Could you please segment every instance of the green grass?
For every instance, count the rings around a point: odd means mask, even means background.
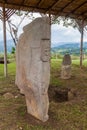
[[[87,60],[84,60],[83,63],[83,68],[81,69],[79,65],[79,60],[72,60],[72,78],[69,80],[62,80],[60,77],[61,70],[61,66],[62,60],[52,60],[51,65],[51,79],[50,86],[56,88],[67,88],[76,89],[77,93],[79,96],[75,100],[63,103],[56,103],[52,101],[51,103],[50,101],[50,110],[54,119],[55,120],[59,122],[59,130],[79,130],[81,129],[86,130],[87,128],[87,96],[87,70],[86,68],[87,64]]]
[[[15,75],[15,72],[16,66],[15,62],[13,62],[7,65],[8,69],[8,76],[11,75]],[[0,77],[4,76],[4,65],[2,64],[0,64]]]
[[[50,104],[49,111],[49,119],[47,122],[43,123],[40,121],[27,114],[27,110],[26,106],[25,97],[22,95],[20,93],[16,85],[15,84],[15,71],[16,67],[15,62],[8,64],[8,76],[6,79],[4,76],[4,67],[1,63],[0,66],[0,130],[22,130],[20,129],[27,130],[87,130],[87,66],[87,60],[84,60],[83,62],[83,66],[82,70],[79,66],[79,60],[73,60],[72,63],[72,78],[69,80],[64,80],[60,78],[62,60],[57,60],[53,59],[52,61],[51,59],[51,77],[49,91]],[[54,99],[54,89],[58,88],[59,89],[68,88],[66,87],[77,90],[76,91],[77,96],[75,97],[71,100],[64,102],[56,102]],[[4,93],[6,93],[9,92],[13,94],[17,98],[9,99],[5,99],[3,96]]]
[[[16,70],[16,66],[15,62],[11,62],[13,63],[8,64],[8,75],[15,75],[16,71],[14,70]]]

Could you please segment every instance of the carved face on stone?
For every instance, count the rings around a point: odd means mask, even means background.
[[[44,62],[46,62],[50,60],[50,40],[48,39],[42,39],[41,46],[41,60]]]

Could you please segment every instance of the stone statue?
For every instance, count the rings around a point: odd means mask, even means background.
[[[19,38],[19,39],[16,50],[16,65],[17,63],[16,72],[16,83],[20,90],[20,92],[24,94],[26,99],[27,109],[28,113],[43,121],[43,122],[47,120],[48,118],[49,99],[48,98],[48,90],[50,79],[50,34],[50,21],[48,17],[43,17],[45,18],[38,18],[36,19],[31,23],[27,25],[23,28],[23,32],[24,31]]]
[[[71,58],[69,54],[65,54],[63,60],[61,70],[61,78],[63,79],[67,79],[71,78]]]

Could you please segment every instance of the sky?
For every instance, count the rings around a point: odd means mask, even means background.
[[[61,42],[79,42],[80,44],[81,35],[78,30],[73,28],[74,27],[69,27],[67,28],[62,25],[63,24],[57,25],[59,24],[55,24],[51,25],[51,41],[53,44],[57,44]],[[32,20],[27,19],[29,18],[25,18],[22,23],[19,29],[18,34],[19,36],[22,32],[23,25],[24,26],[28,24],[28,23],[32,21]],[[15,15],[11,17],[12,22],[16,25],[18,25],[20,21],[20,18],[17,16]],[[1,21],[0,22],[0,41],[4,40],[3,39],[3,27],[2,29],[3,25]],[[7,30],[7,39],[11,39],[9,32]],[[84,37],[84,41],[87,41],[87,35],[85,32]],[[35,14],[34,13],[34,17],[39,17],[39,15]],[[8,29],[8,24],[7,27]]]
[[[74,29],[73,27],[68,27],[68,28],[63,26],[61,23],[61,25],[55,24],[53,24],[51,28],[52,32],[51,30],[52,39],[51,39],[54,44],[58,43],[59,41],[60,43],[64,42],[68,43],[69,41],[69,43],[76,42],[80,43],[81,39],[81,35],[77,28]],[[84,42],[87,41],[87,32],[84,32]]]

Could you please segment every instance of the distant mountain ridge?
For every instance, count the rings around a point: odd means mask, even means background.
[[[67,42],[69,43],[64,42],[66,43],[61,43],[57,44],[56,42],[56,44],[52,44],[51,49],[52,54],[53,53],[57,52],[55,53],[63,54],[67,53],[72,54],[79,54],[80,52],[80,43],[75,42],[77,43],[73,42]],[[83,49],[84,53],[87,53],[87,42],[84,42],[83,45]]]
[[[51,48],[58,47],[62,47],[67,46],[65,47],[70,46],[71,47],[76,46],[80,47],[80,43],[78,42],[60,42],[58,43],[51,43]],[[87,47],[87,42],[84,42],[83,46],[84,44],[84,47]]]
[[[66,43],[62,44],[61,45],[59,44],[58,46],[58,44],[52,47],[53,48],[73,48],[78,47],[79,49],[80,45],[79,43]]]
[[[79,54],[80,52],[80,43],[76,42],[61,42],[57,43],[51,43],[51,52],[53,53],[57,52],[61,54],[65,54],[67,52],[71,54],[74,53]],[[14,45],[13,40],[9,39],[11,40],[7,40],[7,52],[10,53],[11,53],[12,49],[13,46],[14,48]],[[4,42],[2,41],[0,41],[0,53],[3,53],[4,51]],[[87,53],[87,42],[84,42],[83,47],[84,52]]]

